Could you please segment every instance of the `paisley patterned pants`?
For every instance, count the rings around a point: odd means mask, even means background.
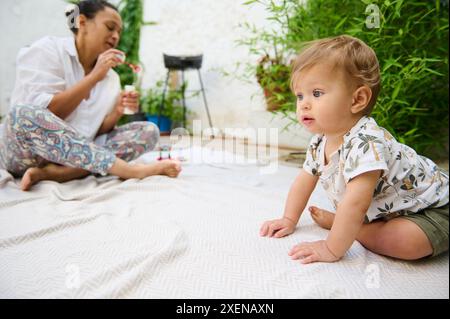
[[[133,160],[142,154],[153,149],[159,141],[159,128],[151,122],[133,122],[117,128],[106,135],[106,140],[102,146],[97,145],[93,142],[89,141],[67,123],[48,110],[29,106],[15,106],[7,116],[3,135],[0,139],[0,164],[16,177],[22,176],[29,167],[42,167],[50,163],[54,163],[70,167],[82,168],[93,173],[105,175],[113,165],[117,157],[127,161]]]

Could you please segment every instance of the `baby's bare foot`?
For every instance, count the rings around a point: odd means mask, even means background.
[[[311,216],[316,223],[323,228],[327,229],[331,229],[332,226],[334,221],[335,216],[336,215],[328,211],[321,209],[318,208],[312,205],[309,209],[310,213],[311,211]]]

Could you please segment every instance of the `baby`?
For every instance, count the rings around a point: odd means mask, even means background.
[[[319,179],[334,206],[335,214],[311,205],[309,210],[314,221],[322,227],[330,230],[326,240],[300,243],[292,248],[289,253],[292,259],[305,263],[320,262],[333,262],[342,258],[355,240],[359,241],[363,246],[375,253],[405,260],[414,260],[429,256],[435,256],[448,250],[449,226],[449,208],[448,204],[449,178],[430,160],[417,154],[413,149],[396,141],[390,133],[378,126],[374,119],[369,116],[376,102],[380,87],[380,73],[378,60],[374,51],[359,39],[344,35],[312,42],[300,54],[294,63],[291,78],[291,87],[297,98],[297,118],[311,132],[315,134],[310,143],[303,168],[290,189],[282,218],[265,222],[260,229],[260,235],[278,238],[292,234]]]

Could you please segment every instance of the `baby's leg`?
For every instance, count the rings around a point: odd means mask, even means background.
[[[368,224],[363,224],[359,233],[357,239],[364,247],[378,254],[406,260],[415,260],[432,255],[433,249],[431,244],[428,238],[421,228],[415,223],[405,218],[395,218],[386,222],[384,221],[373,222]]]
[[[404,218],[395,218],[388,221],[377,221],[362,225],[356,239],[366,248],[378,254],[406,260],[416,260],[433,254],[433,249],[428,238],[421,228],[415,223]],[[334,220],[335,214],[316,207],[310,208],[312,219],[322,227],[327,229],[331,228]]]

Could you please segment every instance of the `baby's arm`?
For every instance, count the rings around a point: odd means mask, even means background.
[[[308,173],[302,169],[300,173],[297,177],[290,189],[285,206],[284,215],[283,217],[292,220],[296,224],[297,224],[302,213],[305,208],[308,201],[317,184],[318,177]]]
[[[380,169],[359,175],[350,181],[347,185],[346,191],[343,200],[339,203],[333,225],[326,241],[328,248],[336,257],[341,258],[351,246],[355,239],[361,227],[368,209],[372,201],[375,188],[381,173]]]
[[[302,169],[300,173],[295,180],[289,192],[285,206],[283,218],[269,221],[266,221],[262,226],[260,232],[261,236],[277,237],[277,238],[286,236],[293,232],[306,205],[312,192],[317,184],[318,178],[317,176],[313,176]]]
[[[301,243],[293,247],[289,253],[292,259],[297,259],[302,258],[301,262],[305,264],[319,261],[328,262],[333,262],[339,260],[351,246],[361,228],[366,213],[371,203],[373,197],[373,193],[381,173],[380,169],[362,174],[352,179],[347,185],[346,191],[343,200],[339,203],[333,225],[327,239],[318,241]]]

